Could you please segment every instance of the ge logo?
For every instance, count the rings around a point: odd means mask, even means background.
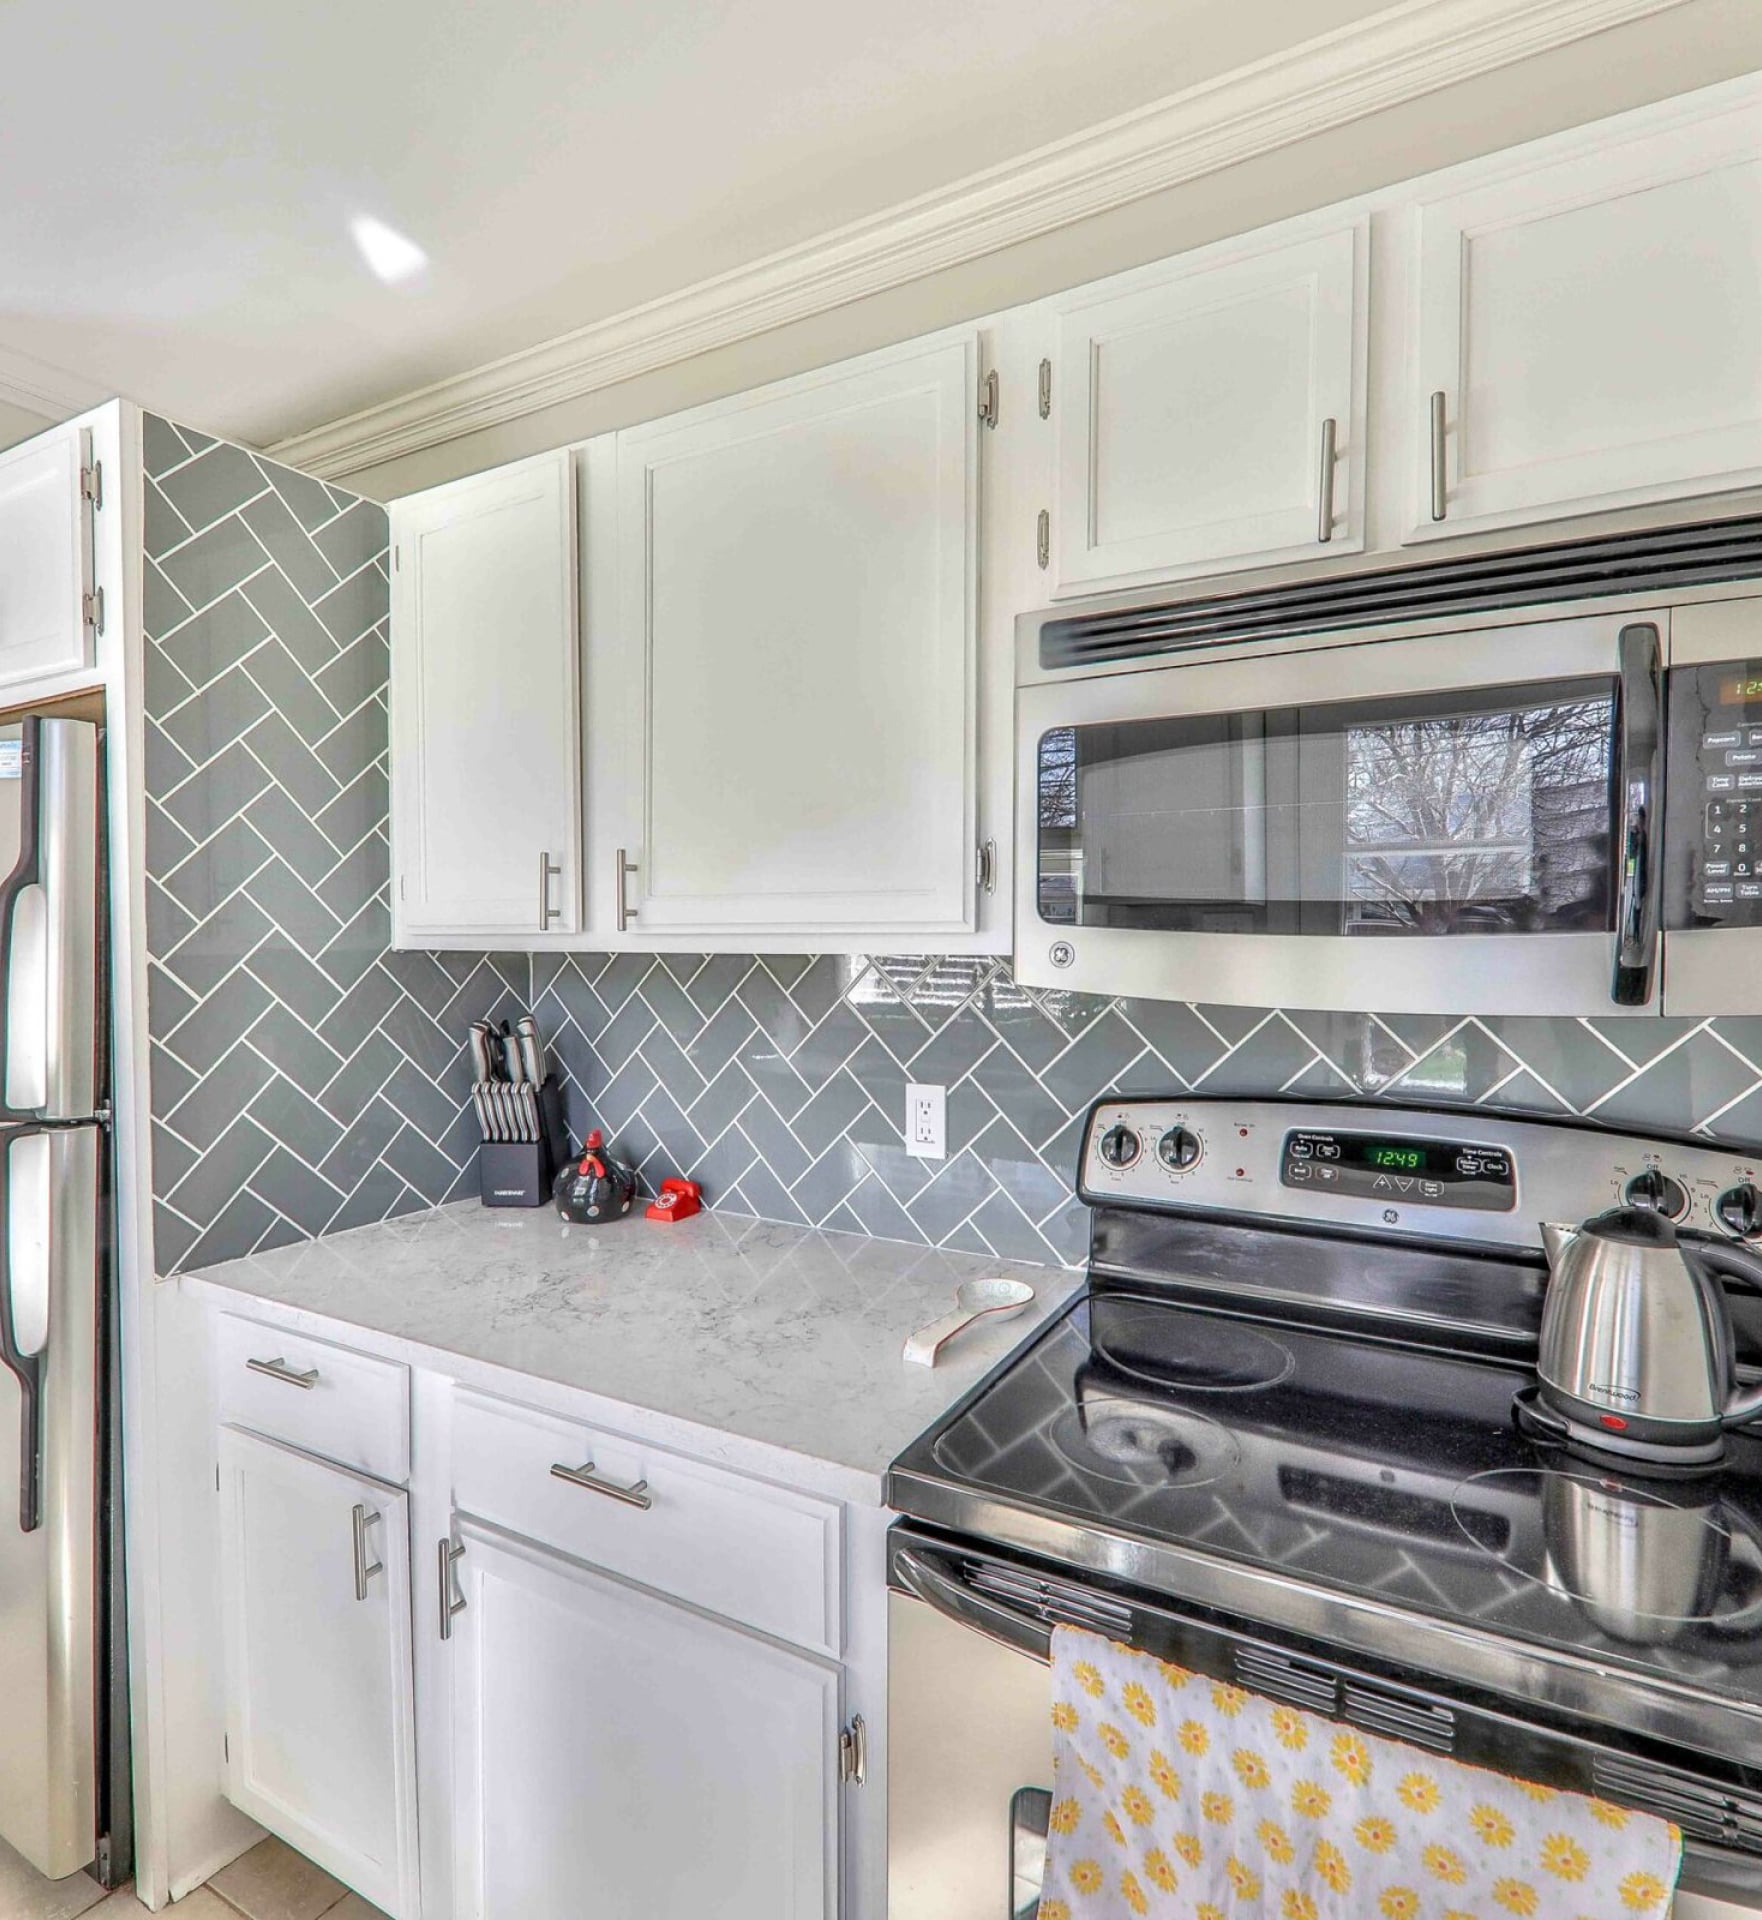
[[[1382,1217],[1385,1224],[1394,1225],[1400,1220],[1398,1210],[1390,1208],[1383,1211]]]
[[[1072,966],[1075,957],[1074,948],[1069,942],[1060,941],[1053,944],[1049,952],[1049,959],[1054,966],[1063,969]]]

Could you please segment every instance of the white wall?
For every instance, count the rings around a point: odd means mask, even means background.
[[[1688,4],[1521,63],[936,276],[524,418],[337,479],[342,484],[381,500],[678,409],[1030,300],[1322,205],[1762,67],[1762,0],[1690,0]],[[1023,128],[1024,151],[1038,143],[1034,128]]]
[[[44,430],[56,422],[41,414],[21,407],[0,397],[0,450],[10,447]]]

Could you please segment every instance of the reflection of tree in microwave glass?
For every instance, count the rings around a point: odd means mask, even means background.
[[[1536,926],[1598,925],[1605,915],[1612,701],[1598,697],[1523,709],[1387,720],[1346,729],[1347,885],[1353,924],[1367,931],[1519,931]]]

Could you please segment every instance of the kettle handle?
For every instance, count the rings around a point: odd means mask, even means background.
[[[1762,1293],[1762,1258],[1736,1246],[1713,1243],[1697,1243],[1691,1247],[1685,1244],[1679,1249],[1697,1269],[1708,1276],[1728,1278],[1758,1293]],[[1722,1409],[1720,1415],[1721,1425],[1727,1429],[1745,1425],[1762,1417],[1762,1384],[1745,1391],[1735,1393]]]

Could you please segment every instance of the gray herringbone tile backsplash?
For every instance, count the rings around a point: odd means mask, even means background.
[[[1079,1260],[1086,1226],[1069,1198],[1080,1114],[1104,1090],[1338,1094],[1586,1115],[1616,1123],[1762,1142],[1762,1020],[1488,1020],[1266,1012],[1025,990],[994,960],[820,957],[397,954],[388,949],[386,520],[383,509],[208,438],[148,420],[146,537],[148,884],[157,1264],[166,1273],[474,1193],[476,1135],[467,1104],[466,1023],[533,1006],[561,1068],[574,1135],[598,1123],[651,1186],[670,1172],[700,1178],[712,1205],[734,1212],[1041,1261]],[[909,1078],[948,1088],[948,1160],[919,1163],[903,1152],[904,1087]]]
[[[151,416],[145,427],[146,753],[150,1034],[156,1261],[162,1274],[407,1211],[474,1189],[475,1134],[462,1113],[463,1029],[474,1016],[513,1011],[530,990],[527,959],[437,958],[388,952],[387,656],[387,520],[383,508]]]

